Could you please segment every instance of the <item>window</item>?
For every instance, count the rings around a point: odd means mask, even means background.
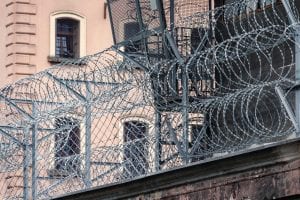
[[[75,13],[65,12],[56,12],[50,15],[50,52],[48,57],[48,61],[52,63],[59,63],[65,59],[69,59],[82,57],[86,55],[86,21],[85,17]]]
[[[56,24],[56,38],[55,55],[56,57],[65,58],[78,58],[79,56],[79,22],[76,20],[65,18],[61,18],[63,19],[57,19]]]
[[[72,118],[65,117],[59,118],[55,120],[55,128],[57,131],[55,134],[55,173],[56,176],[66,176],[72,173],[78,173],[80,166],[80,161],[79,157],[80,151],[80,126],[78,120]]]
[[[140,31],[139,23],[137,22],[129,22],[124,24],[124,39],[128,41],[130,41],[131,38],[137,35]],[[125,52],[129,53],[133,53],[138,51],[141,50],[141,41],[133,41],[131,42],[125,46]]]
[[[124,140],[125,144],[124,149],[124,176],[127,178],[138,176],[145,174],[148,168],[148,164],[147,159],[148,155],[147,150],[146,136],[148,127],[146,123],[145,122],[137,121],[128,121],[123,124],[124,126],[124,131],[123,129],[124,135]]]

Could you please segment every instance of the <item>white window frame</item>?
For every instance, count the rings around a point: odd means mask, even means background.
[[[154,135],[154,126],[151,120],[147,119],[146,117],[138,116],[126,116],[128,117],[124,117],[119,120],[120,121],[119,128],[119,136],[123,144],[125,143],[124,138],[124,125],[126,122],[135,121],[142,122],[147,124],[146,134],[146,138],[152,138]],[[148,159],[154,158],[154,156],[155,152],[153,151],[155,146],[155,142],[153,141],[154,142],[150,141],[149,144],[147,162],[148,160],[149,167],[146,173],[148,173],[154,170],[155,168],[154,161]],[[124,158],[124,151],[120,152],[120,161],[123,162]]]
[[[51,57],[55,57],[56,55],[55,51],[56,41],[56,23],[57,19],[63,18],[67,18],[71,19],[76,20],[79,22],[79,47],[79,57],[83,57],[86,56],[86,19],[84,16],[68,11],[58,11],[60,12],[55,12],[50,15],[50,51],[49,56]]]

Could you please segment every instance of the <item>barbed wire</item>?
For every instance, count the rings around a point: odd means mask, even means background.
[[[128,39],[128,43],[114,46],[96,54],[72,61],[67,60],[46,70],[7,86],[0,91],[0,192],[3,199],[46,199],[87,188],[130,180],[195,162],[209,159],[266,143],[280,141],[293,136],[297,129],[287,105],[295,109],[295,87],[297,86],[295,60],[295,48],[299,45],[296,33],[299,28],[299,5],[293,0],[289,1],[290,11],[296,19],[296,23],[290,21],[283,4],[279,1],[257,0],[239,1],[210,10],[208,4],[200,0],[187,1],[178,0],[174,8],[174,24],[169,23],[170,6],[168,1],[165,2],[167,26],[163,32],[155,29],[159,23],[157,12],[150,9],[149,1],[140,1],[147,28],[153,31],[146,41],[138,44],[136,40]],[[120,10],[112,17],[114,24],[118,23],[117,43],[124,39],[124,32],[120,29],[122,23],[136,21],[136,8],[133,1],[113,0],[110,7]],[[166,36],[171,34],[178,52],[175,51]],[[117,48],[125,48],[124,52]],[[284,91],[282,96],[278,91]]]

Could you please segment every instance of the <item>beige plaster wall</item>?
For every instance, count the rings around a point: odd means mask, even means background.
[[[1,69],[0,76],[0,86],[4,84],[5,84],[6,76],[6,70],[4,62],[5,62],[5,57],[6,52],[5,43],[5,18],[6,14],[5,9],[5,3],[4,1],[0,1],[0,71]]]

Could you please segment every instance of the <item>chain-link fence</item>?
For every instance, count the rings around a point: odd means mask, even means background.
[[[292,1],[259,1],[251,0],[222,6],[211,11],[195,12],[177,18],[176,27],[163,33],[172,35],[179,53],[173,60],[163,57],[150,62],[147,58],[149,51],[132,56],[114,47],[97,54],[73,61],[66,61],[47,70],[4,87],[0,93],[0,194],[2,199],[46,199],[87,188],[130,180],[195,162],[207,160],[266,143],[274,142],[296,136],[299,131],[297,108],[298,102],[296,64],[300,58],[297,50],[300,41],[297,34],[300,25],[298,15],[299,3]],[[166,40],[160,39],[158,49],[164,47]],[[176,11],[178,16],[183,7]]]

